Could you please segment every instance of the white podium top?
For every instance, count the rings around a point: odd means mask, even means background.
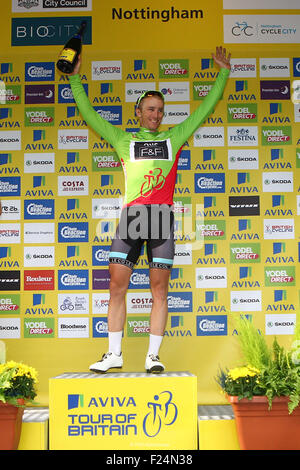
[[[112,373],[114,372],[108,373],[100,374],[88,372],[66,372],[57,376],[51,378],[54,379],[112,379],[117,378],[115,379],[126,378],[149,378],[158,377],[156,378],[163,377],[193,377],[196,375],[186,371],[176,371],[172,372],[166,372],[159,374],[154,374],[143,372],[122,372]]]

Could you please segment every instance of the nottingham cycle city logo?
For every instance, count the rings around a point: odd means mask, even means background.
[[[147,410],[141,413],[143,416],[139,416],[137,403],[133,396],[109,396],[91,397],[86,402],[86,397],[82,394],[68,394],[67,398],[68,420],[67,432],[69,437],[80,436],[116,436],[137,435],[139,430],[138,418],[142,419],[141,430],[145,436],[152,438],[156,437],[164,430],[175,424],[178,417],[178,407],[174,401],[172,391],[166,390],[152,396],[152,397],[146,404]]]

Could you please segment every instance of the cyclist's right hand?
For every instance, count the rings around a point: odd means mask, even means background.
[[[79,55],[78,58],[78,60],[74,68],[73,72],[68,75],[74,75],[78,74],[81,66],[81,55]]]

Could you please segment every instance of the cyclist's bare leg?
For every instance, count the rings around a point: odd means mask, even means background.
[[[122,331],[125,323],[126,315],[126,310],[125,297],[129,283],[132,271],[129,267],[119,264],[110,264],[109,268],[110,276],[110,297],[108,311],[108,330],[112,332]]]
[[[150,268],[150,285],[152,296],[153,301],[150,319],[150,333],[154,335],[163,336],[164,334],[168,316],[168,305],[167,298],[168,292],[170,271],[168,269]]]

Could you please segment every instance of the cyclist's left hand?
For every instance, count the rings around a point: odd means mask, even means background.
[[[221,46],[220,47],[216,47],[216,54],[211,53],[215,63],[221,67],[226,68],[230,70],[230,61],[231,55],[229,52],[227,56],[226,55],[226,49]]]

